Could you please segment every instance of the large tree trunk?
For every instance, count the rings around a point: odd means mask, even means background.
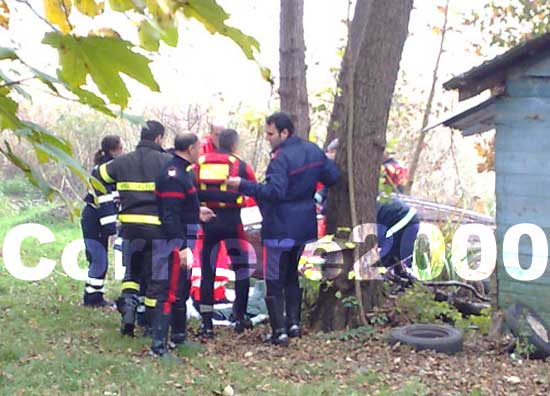
[[[338,76],[338,84],[333,108],[327,130],[327,136],[325,142],[325,147],[340,134],[342,127],[341,123],[345,116],[346,107],[345,102],[349,95],[344,95],[344,86],[349,83],[349,72],[352,60],[357,58],[359,47],[364,36],[364,32],[366,25],[367,17],[372,0],[358,0],[355,9],[353,19],[348,25],[348,40]]]
[[[281,110],[290,114],[295,125],[296,134],[301,137],[307,139],[310,129],[309,108],[306,79],[305,48],[303,22],[304,4],[304,0],[281,0],[280,23],[280,86],[279,91],[281,106]]]
[[[341,143],[335,160],[343,172],[343,179],[329,195],[327,229],[333,233],[339,227],[349,227],[376,222],[376,200],[380,167],[385,146],[387,122],[404,42],[407,36],[409,19],[413,0],[401,0],[379,1],[358,0],[356,7],[368,6],[367,11],[363,15],[356,10],[356,16],[366,15],[357,55],[352,57],[348,74],[347,83],[343,84],[344,110],[338,122],[338,137]],[[348,270],[352,267],[349,258],[345,262],[345,269],[333,283],[323,286],[311,316],[313,328],[328,331],[355,326],[363,320],[358,314],[358,306],[367,309],[379,304],[382,297],[382,281],[363,281],[358,284],[359,294],[353,281],[348,280]],[[357,249],[360,257],[373,247],[377,239],[371,237]],[[351,309],[350,298],[361,297]]]

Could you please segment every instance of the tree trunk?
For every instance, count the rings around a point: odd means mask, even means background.
[[[373,0],[357,0],[353,18],[350,24],[348,21],[348,40],[338,76],[338,84],[332,112],[327,131],[327,136],[325,142],[325,147],[340,134],[339,132],[342,127],[341,123],[345,116],[346,107],[345,103],[347,96],[343,94],[345,85],[349,83],[349,70],[351,66],[352,59],[356,59],[364,32],[366,24],[369,8]]]
[[[341,84],[344,108],[337,122],[340,142],[336,160],[343,174],[342,181],[330,192],[328,206],[327,230],[332,234],[340,227],[352,227],[362,224],[376,222],[376,200],[380,167],[385,146],[387,122],[404,42],[407,36],[409,19],[413,0],[367,1],[358,0],[353,24],[358,16],[366,20],[356,22],[363,26],[357,55],[351,54],[347,73],[347,83]],[[365,319],[357,314],[361,306],[367,309],[380,304],[382,296],[382,281],[363,281],[355,285],[347,276],[353,265],[348,258],[345,262],[345,269],[336,280],[322,286],[320,296],[312,313],[311,320],[314,329],[337,330],[357,325]],[[372,237],[358,247],[357,254],[362,255],[376,244],[376,238]],[[367,6],[366,12],[359,13],[357,8]],[[350,304],[359,295],[360,299]]]
[[[444,21],[441,33],[440,45],[433,73],[432,82],[423,118],[422,125],[415,148],[412,161],[410,167],[409,179],[405,188],[405,193],[410,195],[417,172],[421,153],[423,149],[425,136],[424,130],[427,126],[429,121],[429,117],[431,113],[432,105],[435,94],[435,90],[438,77],[439,68],[441,59],[444,49],[445,36],[448,29],[448,17],[450,0],[447,0],[444,13]]]
[[[303,22],[304,0],[281,0],[280,23],[280,86],[279,91],[281,106],[281,110],[290,114],[295,126],[297,136],[307,139],[310,130],[309,107],[306,79],[305,48]]]

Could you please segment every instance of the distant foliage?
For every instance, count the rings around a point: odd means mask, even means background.
[[[491,46],[497,46],[507,48],[512,47],[522,42],[540,35],[550,32],[550,2],[546,0],[491,0],[485,6],[482,12],[475,12],[464,22],[467,24],[473,24],[480,29],[483,34],[488,40]]]

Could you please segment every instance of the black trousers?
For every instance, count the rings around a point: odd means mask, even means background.
[[[240,209],[233,208],[215,210],[216,216],[212,221],[203,225],[204,238],[201,259],[200,311],[203,318],[211,318],[214,302],[214,286],[216,266],[220,244],[224,240],[228,254],[231,258],[232,268],[235,273],[235,287],[236,297],[233,307],[234,316],[238,320],[242,319],[246,312],[250,280],[249,247],[240,216]]]
[[[299,284],[299,278],[297,269],[299,260],[304,249],[304,245],[292,246],[274,246],[270,243],[264,242],[263,255],[264,275],[266,282],[266,297],[274,299],[279,304],[284,304],[287,316],[291,316],[294,320],[299,320],[299,313],[301,302],[301,290]]]
[[[155,241],[162,241],[163,237],[158,226],[140,225],[130,225],[124,224],[122,231],[123,242],[122,247],[123,263],[125,267],[125,273],[122,284],[122,295],[135,294],[144,297],[145,306],[149,308],[154,308],[156,303],[151,286],[153,259],[153,253]]]
[[[156,267],[151,282],[150,288],[152,297],[156,300],[156,307],[162,309],[163,314],[170,314],[174,311],[184,310],[186,302],[189,297],[190,282],[189,279],[189,272],[186,267],[182,268],[179,263],[179,256],[177,248],[163,260],[159,260],[155,263]]]

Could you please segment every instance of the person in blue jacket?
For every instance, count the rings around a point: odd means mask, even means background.
[[[339,178],[340,173],[334,162],[328,158],[318,146],[294,135],[294,126],[289,115],[280,111],[266,118],[266,137],[272,147],[271,160],[268,166],[264,183],[256,183],[236,177],[227,178],[228,187],[238,188],[240,192],[257,200],[263,218],[262,229],[264,276],[266,280],[266,301],[272,329],[270,340],[275,345],[288,345],[288,337],[297,337],[301,335],[300,329],[301,291],[298,280],[297,264],[306,243],[317,238],[316,203],[314,198],[317,183],[321,182],[328,187],[334,185]]]
[[[86,257],[89,264],[88,277],[86,282],[83,300],[85,306],[98,307],[108,305],[104,299],[104,291],[105,277],[108,266],[108,261],[107,257],[109,236],[114,235],[116,231],[117,210],[116,205],[117,192],[113,186],[105,186],[107,193],[105,194],[97,190],[89,191],[84,200],[86,204],[82,212],[81,225],[86,251]],[[112,160],[123,152],[123,145],[120,137],[116,135],[106,135],[101,142],[101,149],[94,154],[94,166],[91,173],[94,178],[99,179],[98,167]]]

